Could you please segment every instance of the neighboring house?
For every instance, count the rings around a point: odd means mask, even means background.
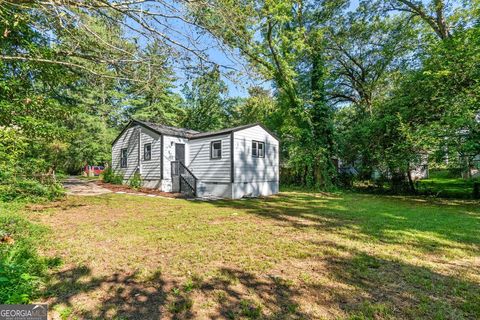
[[[412,166],[410,173],[412,180],[415,181],[429,178],[429,156],[427,152],[420,152],[419,154],[418,152],[419,157],[418,162]]]
[[[265,196],[278,193],[279,189],[279,140],[260,124],[253,124],[212,132],[200,132],[141,121],[132,120],[112,143],[112,167],[114,171],[123,175],[125,182],[131,179],[137,171],[140,175],[144,187],[160,189],[165,192],[180,192],[200,197],[210,197],[239,198],[253,196]]]

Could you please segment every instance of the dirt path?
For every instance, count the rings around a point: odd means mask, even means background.
[[[64,187],[67,191],[66,193],[70,195],[89,196],[101,195],[102,194],[111,193],[112,191],[102,187],[98,185],[92,181],[84,181],[75,177],[70,177],[63,182]]]

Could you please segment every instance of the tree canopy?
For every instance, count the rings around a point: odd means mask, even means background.
[[[345,182],[341,167],[354,166],[362,178],[371,179],[377,173],[397,187],[414,189],[409,172],[427,158],[432,165],[469,168],[480,151],[479,54],[479,1],[424,1],[393,0],[365,1],[353,5],[348,1],[250,0],[235,2],[223,0],[184,2],[104,0],[72,1],[0,1],[0,136],[0,166],[2,183],[21,177],[33,178],[58,171],[76,173],[86,164],[109,163],[110,143],[125,123],[132,118],[205,131],[259,121],[278,134],[282,142],[282,182],[328,189]],[[246,76],[256,79],[256,84],[246,88],[245,97],[232,96],[229,84]],[[237,60],[233,65],[217,62],[210,54],[213,49]]]

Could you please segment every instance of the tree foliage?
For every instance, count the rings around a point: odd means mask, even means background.
[[[202,131],[209,131],[223,128],[227,122],[226,99],[227,87],[222,79],[218,68],[207,70],[201,68],[198,72],[197,76],[193,78],[191,85],[185,84],[183,91],[185,98],[185,116],[182,122],[183,126],[192,129]]]
[[[468,169],[479,151],[478,65],[479,61],[479,1],[412,1],[406,0],[362,1],[355,7],[345,0],[250,0],[235,2],[223,0],[182,2],[173,7],[161,1],[31,1],[0,1],[0,133],[4,139],[0,145],[0,168],[4,185],[13,177],[39,177],[59,171],[76,173],[86,164],[108,163],[110,156],[110,143],[123,125],[133,118],[205,131],[260,121],[279,135],[282,142],[282,178],[284,182],[328,189],[339,183],[342,166],[354,166],[362,178],[369,179],[376,173],[400,188],[414,188],[409,172],[427,157],[432,164],[456,166]],[[231,97],[225,78],[233,75],[224,65],[210,61],[209,54],[214,42],[224,52],[234,52],[245,65],[241,66],[263,81],[263,85],[251,87],[245,97]],[[19,144],[12,145],[12,131]]]

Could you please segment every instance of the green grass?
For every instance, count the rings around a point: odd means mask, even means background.
[[[34,299],[39,297],[42,285],[44,284],[47,274],[47,270],[57,264],[59,260],[53,259],[45,259],[38,255],[36,248],[42,240],[46,232],[46,228],[30,222],[25,217],[25,212],[24,204],[16,203],[6,203],[0,202],[0,303],[29,303]]]
[[[418,190],[422,193],[439,197],[467,199],[472,198],[473,192],[473,186],[474,182],[480,182],[480,178],[466,179],[452,175],[447,171],[444,170],[440,171],[432,171],[429,178],[418,181],[417,186]]]
[[[31,218],[55,230],[43,252],[52,257],[61,256],[65,263],[63,269],[55,273],[45,292],[47,302],[59,310],[69,310],[70,318],[126,318],[141,319],[153,314],[159,314],[166,318],[297,319],[347,318],[352,319],[472,319],[480,317],[480,203],[475,201],[441,200],[348,193],[325,194],[286,192],[279,196],[263,199],[205,202],[110,194],[97,197],[70,197],[65,201],[31,214]]]

